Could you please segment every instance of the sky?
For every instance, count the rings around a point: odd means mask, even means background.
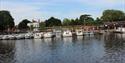
[[[85,14],[89,14],[94,18],[99,17],[101,16],[103,11],[109,9],[113,9],[120,10],[125,12],[125,0],[0,0],[0,10],[6,10],[10,11],[10,12],[14,19],[16,25],[24,19],[28,19],[30,20],[34,19],[35,20],[39,20],[39,18],[42,22],[43,21],[47,19],[48,19],[53,16],[54,17],[58,18],[62,20],[65,18],[71,18],[69,19],[73,18],[73,19],[77,18],[81,15]]]

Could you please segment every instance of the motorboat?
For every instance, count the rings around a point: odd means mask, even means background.
[[[76,30],[76,35],[79,36],[83,36],[83,30]]]
[[[62,36],[65,37],[72,37],[72,32],[70,30],[66,30],[65,32],[64,30]]]
[[[2,38],[2,40],[8,40],[9,38],[9,36],[7,35],[3,35]]]
[[[33,33],[26,33],[25,35],[25,39],[29,39],[33,38]]]
[[[17,34],[15,35],[16,39],[24,39],[25,38],[25,34]]]
[[[47,32],[43,34],[43,37],[46,38],[51,38],[55,36],[56,35],[52,32]]]
[[[17,38],[13,35],[8,35],[9,39],[12,40],[16,39]]]
[[[41,32],[39,33],[34,33],[34,39],[41,39],[43,37],[43,33]]]
[[[121,27],[119,27],[113,32],[118,33],[125,33],[125,28]]]

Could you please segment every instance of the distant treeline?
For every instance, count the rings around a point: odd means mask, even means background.
[[[40,27],[41,29],[45,27],[60,26],[67,26],[82,25],[91,25],[89,26],[94,25],[98,26],[102,24],[104,23],[102,22],[106,22],[121,21],[125,21],[125,14],[124,12],[119,10],[115,10],[111,9],[112,10],[107,9],[109,10],[104,10],[101,17],[97,17],[94,21],[94,19],[91,15],[87,14],[84,14],[77,18],[70,19],[68,18],[63,19],[63,21],[60,20],[60,19],[53,17],[51,17],[43,22],[40,23]],[[15,28],[15,25],[14,19],[11,15],[9,11],[5,10],[1,10],[3,11],[0,11],[0,31],[2,31]],[[32,22],[30,21],[29,20],[24,18],[25,19],[21,21],[16,27],[17,28],[21,30],[24,29],[28,29],[29,27],[28,28],[27,23]]]

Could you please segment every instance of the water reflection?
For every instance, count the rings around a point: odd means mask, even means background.
[[[125,61],[125,35],[121,34],[105,34],[103,35],[85,36],[66,37],[64,38],[53,38],[39,39],[35,39],[17,40],[4,40],[0,41],[0,63],[124,63]]]
[[[123,39],[124,38],[125,39],[122,35],[123,34],[108,34],[110,35],[105,35],[105,41],[104,39],[105,43],[105,56],[103,57],[103,61],[101,62],[110,63],[124,63],[125,61],[125,52],[124,54],[125,50],[125,44],[124,46],[125,42]],[[111,59],[106,59],[109,58]]]
[[[15,52],[15,41],[12,40],[8,42],[7,40],[3,40],[1,41],[0,42],[0,63],[9,63],[7,62],[12,63],[13,63],[14,56]]]

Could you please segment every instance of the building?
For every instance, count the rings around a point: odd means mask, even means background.
[[[125,27],[125,21],[115,21],[113,22],[104,22],[104,26],[109,28],[113,28],[111,29],[118,27]]]
[[[40,25],[39,24],[41,23],[33,20],[32,21],[32,22],[27,24],[28,27],[29,25],[30,29],[31,30],[35,32],[39,31]]]

